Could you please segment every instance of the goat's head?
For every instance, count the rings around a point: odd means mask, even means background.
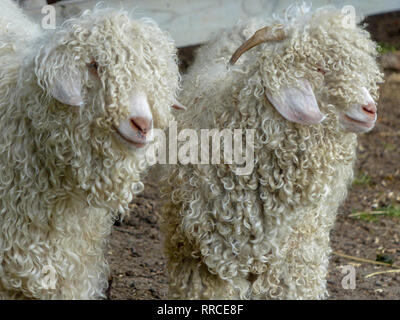
[[[376,48],[374,42],[370,40],[368,32],[354,25],[345,24],[346,18],[340,11],[329,8],[323,8],[313,13],[309,13],[288,24],[275,24],[259,30],[233,54],[230,63],[234,64],[244,52],[262,43],[266,43],[261,50],[260,69],[266,96],[278,112],[285,118],[290,121],[302,124],[317,124],[323,121],[325,114],[331,112],[327,105],[334,106],[336,117],[341,128],[347,131],[359,133],[369,131],[374,127],[377,117],[377,109],[376,104],[378,84],[383,80],[376,62]]]
[[[85,121],[91,118],[89,125],[102,130],[104,134],[113,137],[113,142],[120,147],[135,151],[151,142],[153,127],[164,128],[172,118],[170,108],[179,106],[174,101],[179,78],[173,41],[152,22],[147,20],[133,21],[124,13],[107,9],[99,9],[92,12],[84,12],[80,17],[68,20],[56,32],[44,36],[39,53],[35,60],[35,72],[45,97],[49,99],[49,105],[56,105],[55,110],[69,108],[71,114],[87,115]]]

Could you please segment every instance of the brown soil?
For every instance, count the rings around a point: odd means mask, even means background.
[[[400,11],[396,11],[387,13],[368,16],[364,21],[367,26],[367,30],[371,33],[372,37],[375,41],[381,42],[386,44],[394,46],[398,49],[400,49]]]
[[[378,122],[373,131],[359,137],[358,160],[356,167],[356,180],[351,188],[346,202],[341,206],[335,227],[331,234],[331,241],[334,252],[371,260],[381,260],[400,265],[400,217],[391,217],[384,215],[375,215],[370,219],[350,216],[362,211],[378,210],[389,205],[400,205],[400,74],[387,71],[385,77],[386,82],[381,88]],[[167,287],[167,280],[158,223],[160,218],[159,181],[152,180],[145,183],[145,191],[132,203],[132,214],[124,222],[114,226],[107,251],[108,259],[111,269],[110,288],[108,292],[109,299],[162,299],[166,297]],[[332,254],[328,278],[328,287],[331,299],[400,299],[400,273],[387,273],[366,278],[365,276],[375,272],[392,270],[395,268],[357,261]],[[387,15],[375,16],[367,19],[371,32],[376,40],[396,45],[400,44],[399,14],[392,13]],[[344,289],[342,285],[342,266],[352,265],[356,272],[356,289]],[[182,70],[186,69],[192,60],[192,48],[181,50],[183,60]]]

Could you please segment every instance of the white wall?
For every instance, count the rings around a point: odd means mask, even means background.
[[[219,30],[232,26],[240,19],[252,16],[267,16],[274,12],[280,12],[296,0],[108,0],[103,2],[116,7],[123,7],[133,11],[132,16],[137,17],[147,16],[158,22],[161,28],[168,30],[174,38],[178,46],[184,46],[201,43],[207,41],[211,35]],[[396,10],[400,10],[400,0],[308,0],[307,2],[312,4],[314,8],[322,5],[333,4],[339,7],[346,5],[353,5],[356,9],[357,14],[366,15]],[[57,14],[57,23],[81,10],[91,8],[100,0],[66,0],[56,4]],[[39,21],[43,18],[40,8],[35,8],[33,0],[25,0],[29,14]]]

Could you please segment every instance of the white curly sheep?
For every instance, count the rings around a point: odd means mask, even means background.
[[[90,299],[104,297],[109,271],[103,250],[117,212],[124,213],[134,195],[143,188],[139,175],[146,165],[144,151],[152,139],[153,127],[164,128],[172,118],[170,107],[174,102],[179,79],[175,47],[172,39],[149,20],[131,20],[125,12],[98,8],[66,21],[58,30],[43,30],[26,18],[17,6],[9,0],[0,2],[0,125],[2,132],[0,139],[0,298],[57,299]]]
[[[195,62],[183,79],[181,102],[190,110],[178,117],[179,128],[255,129],[255,158],[253,173],[244,177],[234,174],[239,165],[232,164],[175,166],[169,176],[169,185],[165,189],[168,201],[163,211],[165,221],[162,227],[165,239],[170,298],[213,299],[249,298],[254,299],[318,299],[327,297],[326,278],[330,251],[329,238],[339,204],[345,199],[347,186],[352,179],[356,148],[356,132],[366,132],[374,126],[376,119],[376,102],[382,76],[376,63],[376,46],[366,31],[355,25],[346,24],[344,15],[335,8],[325,7],[312,11],[303,5],[297,5],[289,8],[284,16],[262,21],[253,20],[229,32],[222,33],[213,41],[198,50]],[[232,56],[230,67],[229,58],[240,45],[240,49]]]

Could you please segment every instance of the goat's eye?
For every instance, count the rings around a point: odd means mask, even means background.
[[[98,67],[99,67],[97,62],[96,61],[92,61],[92,62],[88,64],[89,71],[93,74],[97,76],[98,76]]]
[[[97,70],[98,68],[98,63],[95,61],[94,61],[90,63],[89,66],[89,67]]]
[[[321,68],[319,67],[317,67],[317,71],[323,75],[325,75],[326,72]]]

